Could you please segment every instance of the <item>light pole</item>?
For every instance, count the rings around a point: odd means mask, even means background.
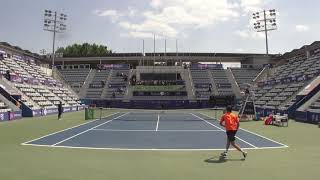
[[[254,29],[258,32],[265,32],[266,48],[266,52],[267,56],[269,54],[268,41],[268,31],[272,31],[277,29],[276,12],[275,8],[270,10],[264,10],[260,12],[253,13],[254,27]]]
[[[52,56],[52,70],[54,69],[55,61],[55,45],[56,33],[61,33],[65,32],[66,28],[66,26],[65,22],[67,19],[67,15],[60,13],[59,13],[56,11],[48,10],[44,10],[44,30],[47,31],[51,32],[53,33],[53,37]]]

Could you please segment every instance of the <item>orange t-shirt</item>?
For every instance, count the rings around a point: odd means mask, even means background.
[[[236,131],[238,127],[239,120],[238,116],[232,113],[228,112],[224,114],[221,118],[220,123],[226,122],[225,123],[225,127],[227,131]]]

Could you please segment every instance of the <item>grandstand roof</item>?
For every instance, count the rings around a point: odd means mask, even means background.
[[[306,55],[306,51],[313,51],[317,49],[320,49],[320,41],[317,41],[313,42],[313,43],[309,45],[305,45],[298,49],[295,49],[282,55],[280,58],[289,58],[297,56],[304,56]]]
[[[139,61],[143,59],[146,61],[150,61],[157,60],[155,61],[167,60],[171,60],[180,61],[180,60],[188,62],[240,62],[249,58],[255,57],[259,58],[272,57],[277,56],[275,55],[255,54],[245,53],[201,53],[183,52],[177,53],[150,53],[146,53],[144,57],[142,53],[115,53],[108,55],[104,57],[70,57],[56,58],[57,63],[79,62],[79,63],[83,62],[94,63],[98,61],[119,61],[117,62],[126,61]]]
[[[0,48],[6,49],[12,52],[23,55],[35,58],[35,59],[39,59],[42,57],[39,54],[30,52],[29,50],[24,50],[18,46],[13,46],[10,44],[6,42],[0,42]]]

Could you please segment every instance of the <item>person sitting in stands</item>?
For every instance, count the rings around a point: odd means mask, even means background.
[[[21,100],[19,98],[16,102],[16,106],[20,109],[21,105]]]
[[[117,90],[117,91],[120,95],[122,92],[121,88],[119,87]]]
[[[7,70],[5,76],[5,78],[9,81],[11,81],[11,77],[10,70]]]
[[[245,89],[245,94],[248,95],[250,94],[250,92],[248,88]]]
[[[115,92],[112,92],[112,98],[115,98],[116,96]]]

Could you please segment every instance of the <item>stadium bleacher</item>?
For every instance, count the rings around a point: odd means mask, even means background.
[[[94,76],[93,81],[89,84],[89,88],[87,89],[86,96],[88,98],[92,98],[97,99],[101,98],[102,93],[104,88],[106,85],[107,79],[110,73],[110,70],[100,70],[96,72]]]
[[[253,68],[230,68],[236,81],[239,86],[239,87],[241,90],[245,90],[247,87],[246,85],[247,83],[251,84],[253,83],[253,79],[261,72],[261,69]]]
[[[51,77],[41,70],[41,67],[36,64],[32,61],[28,63],[20,59],[14,57],[10,58],[6,57],[8,58],[3,58],[0,62],[1,73],[5,75],[6,73],[10,71],[11,79],[7,82],[13,85],[21,95],[21,99],[24,104],[32,109],[49,108],[56,108],[60,100],[63,103],[65,107],[76,105],[80,105],[80,101],[76,94],[66,88],[63,88],[59,82]]]
[[[0,100],[0,114],[2,112],[6,112],[11,111],[11,107],[10,109],[7,104],[6,104]]]
[[[190,69],[190,71],[193,82],[194,85],[196,98],[201,100],[202,99],[209,99],[210,95],[214,94],[213,93],[213,89],[210,77],[209,78],[208,70],[196,69]],[[211,88],[211,91],[208,89]]]
[[[130,78],[129,71],[131,70],[127,69],[122,69],[116,70],[115,68],[112,72],[111,76],[106,88],[106,93],[102,96],[105,98],[110,99],[123,99],[124,96],[127,91],[127,90],[129,83],[129,76]]]
[[[296,99],[295,97],[297,93],[303,89],[310,82],[317,70],[320,65],[314,62],[319,62],[319,57],[314,57],[312,58],[293,58],[289,60],[285,63],[273,69],[275,73],[265,80],[268,81],[273,81],[274,85],[267,85],[262,87],[262,89],[256,89],[255,93],[256,103],[258,107],[273,109],[287,110],[291,106],[295,103]],[[311,72],[312,76],[308,73]],[[285,80],[282,83],[281,80]]]
[[[234,95],[234,93],[232,89],[232,86],[228,79],[225,69],[215,69],[210,71],[210,73],[212,73],[214,83],[217,88],[219,95]]]
[[[66,82],[77,92],[79,92],[88,75],[90,71],[90,69],[88,68],[83,68],[71,69],[67,68],[69,69],[61,69],[59,70]]]

